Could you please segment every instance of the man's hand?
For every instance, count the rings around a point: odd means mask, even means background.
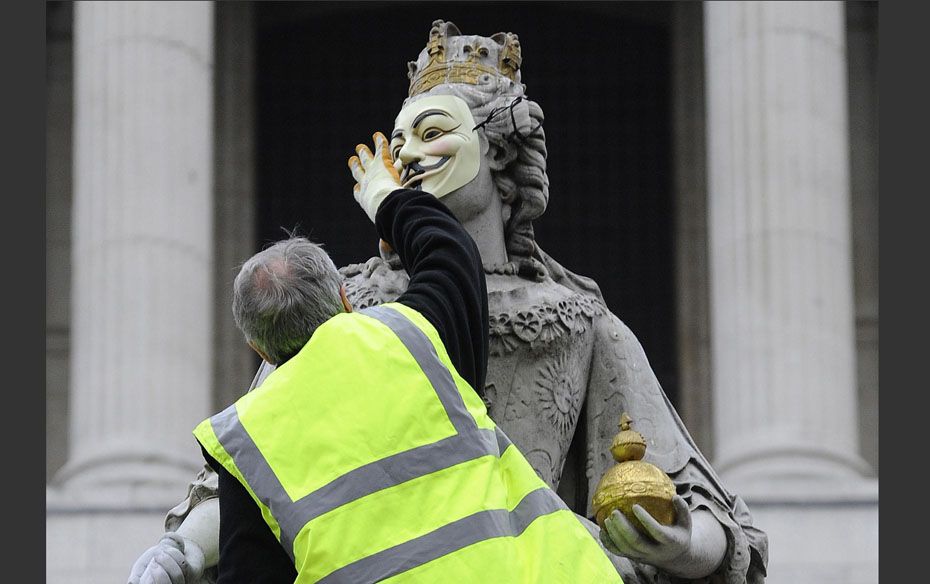
[[[385,198],[392,192],[401,187],[399,173],[394,167],[388,141],[382,133],[376,132],[373,136],[375,151],[373,155],[368,147],[362,144],[356,146],[357,156],[350,157],[348,163],[353,177],[357,182],[353,190],[355,199],[374,223],[378,208]]]
[[[650,564],[673,574],[678,574],[682,563],[687,563],[691,546],[692,530],[692,522],[690,510],[682,497],[675,495],[673,502],[677,518],[673,525],[667,526],[660,524],[642,506],[634,505],[632,510],[648,533],[644,534],[619,511],[615,510],[605,521],[605,528],[600,533],[601,540],[606,548],[613,553],[638,561]]]
[[[199,582],[204,570],[204,554],[198,544],[175,533],[170,532],[165,534],[157,544],[143,553],[137,560],[133,566],[129,577],[128,584],[195,584]]]

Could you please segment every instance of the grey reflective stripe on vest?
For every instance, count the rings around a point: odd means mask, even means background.
[[[544,487],[531,492],[525,496],[513,511],[501,509],[482,511],[445,525],[427,534],[363,558],[338,569],[319,580],[319,584],[350,584],[381,581],[476,543],[493,538],[519,536],[536,519],[567,507],[551,489]]]
[[[301,526],[317,517],[342,505],[386,488],[392,487],[418,477],[433,473],[470,460],[489,455],[499,456],[497,439],[493,430],[477,429],[464,440],[461,435],[453,436],[381,459],[352,470],[293,503],[289,512],[298,514],[303,522]]]
[[[280,527],[280,542],[293,561],[293,539],[304,523],[300,523],[298,518],[286,512],[286,507],[293,503],[266,460],[261,454],[251,437],[240,422],[236,408],[234,404],[211,418],[212,427],[219,442],[232,457],[237,467],[256,496],[272,513]]]
[[[376,492],[466,461],[489,455],[500,456],[512,443],[500,429],[480,429],[468,411],[449,371],[440,360],[432,343],[426,335],[402,314],[388,307],[379,306],[360,311],[388,326],[402,342],[426,375],[458,434],[429,444],[392,455],[352,470],[296,501],[291,499],[239,419],[235,404],[210,419],[218,441],[231,456],[247,483],[262,503],[268,508],[280,527],[280,542],[293,561],[294,557],[293,544],[298,533],[308,522],[338,507]],[[493,512],[508,515],[505,510]],[[561,504],[560,498],[549,492]]]
[[[448,368],[441,362],[431,341],[420,329],[398,311],[385,306],[374,306],[361,311],[361,313],[379,320],[396,334],[417,362],[433,386],[451,422],[459,434],[467,433],[477,428],[475,421],[468,412]]]
[[[306,523],[327,512],[347,503],[414,478],[435,472],[466,461],[489,455],[500,456],[512,443],[500,429],[477,429],[465,439],[461,436],[454,436],[381,459],[352,470],[295,502],[289,496],[239,420],[234,404],[211,419],[216,436],[227,452],[233,453],[236,465],[253,491],[280,524],[280,542],[293,560],[293,542],[297,534]]]
[[[504,432],[497,427],[495,427],[495,433],[497,441],[498,447],[498,456],[502,455],[507,448],[513,444]]]

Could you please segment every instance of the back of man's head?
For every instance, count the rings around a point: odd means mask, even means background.
[[[342,279],[333,262],[321,247],[302,237],[293,237],[276,243],[252,257],[244,263],[234,282],[233,313],[236,324],[248,341],[261,351],[273,364],[279,365],[297,353],[304,346],[318,326],[344,310],[340,294]]]

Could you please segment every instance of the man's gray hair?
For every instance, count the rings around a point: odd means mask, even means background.
[[[342,278],[328,254],[319,246],[302,237],[293,237],[276,243],[255,255],[243,264],[234,282],[233,313],[236,324],[248,340],[266,354],[273,364],[278,365],[298,353],[310,338],[318,326],[344,310],[340,294]]]

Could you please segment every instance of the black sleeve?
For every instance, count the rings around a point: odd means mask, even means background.
[[[380,237],[393,247],[410,277],[409,288],[396,300],[422,313],[436,328],[450,357],[458,372],[479,393],[483,392],[488,358],[488,301],[485,277],[477,246],[463,226],[439,199],[423,191],[400,189],[388,196],[379,208],[376,217],[376,225]]]
[[[218,475],[218,487],[220,510],[219,555],[217,584],[292,584],[298,576],[291,560],[262,517],[260,509],[239,481],[204,451],[204,457]]]

